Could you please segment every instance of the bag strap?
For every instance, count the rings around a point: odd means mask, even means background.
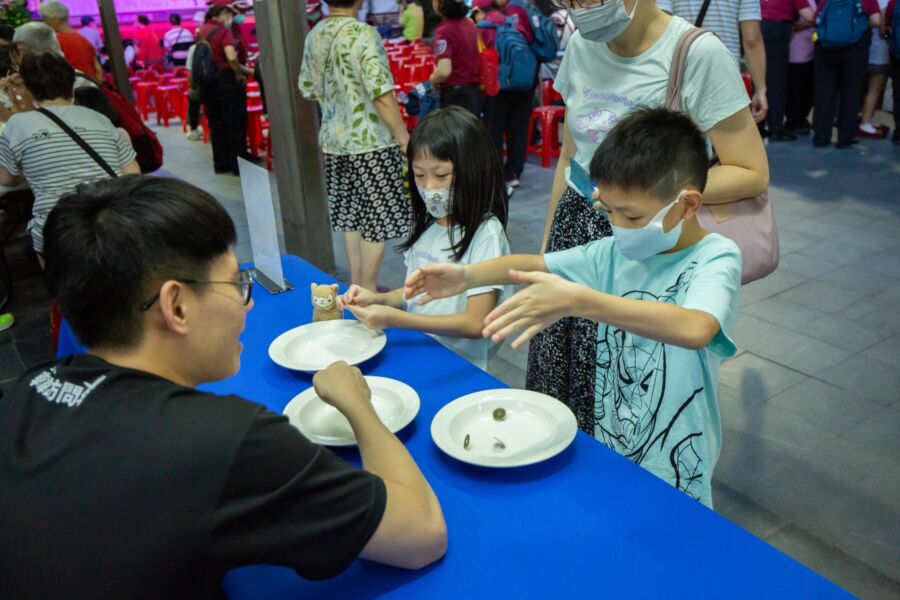
[[[702,6],[694,24],[696,28],[701,28],[710,4],[712,0],[705,0]]]
[[[699,28],[691,28],[683,33],[677,42],[670,69],[667,87],[666,106],[669,110],[676,111],[680,111],[681,101],[681,95],[686,68],[687,58],[690,47],[696,39],[710,32],[707,30]]]
[[[119,176],[100,155],[82,138],[55,114],[44,108],[38,108],[37,111],[43,114],[51,120],[85,151],[102,169],[114,179]]]

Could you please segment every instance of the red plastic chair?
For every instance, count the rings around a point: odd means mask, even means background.
[[[155,90],[154,95],[156,108],[157,124],[162,124],[168,127],[170,119],[174,117],[182,118],[185,113],[183,106],[183,95],[180,86],[176,85],[158,85]]]
[[[190,75],[190,70],[185,67],[176,67],[173,72],[175,78],[188,78]]]
[[[248,113],[247,132],[249,151],[252,156],[258,156],[260,148],[265,148],[265,141],[263,133],[264,129],[263,118],[264,113],[261,103],[256,106],[248,107]]]
[[[541,167],[548,169],[551,165],[551,158],[560,156],[561,142],[559,134],[559,126],[565,114],[565,107],[559,106],[544,106],[533,109],[528,128],[529,135],[533,132],[535,124],[540,123],[541,138],[540,142],[536,144],[529,143],[527,147],[527,157],[533,154],[541,157]]]
[[[153,104],[153,99],[157,86],[157,82],[145,81],[141,81],[135,85],[136,101],[138,111],[141,115],[143,120],[147,121],[150,113],[155,111]]]
[[[553,87],[554,80],[546,79],[541,82],[541,104],[544,106],[549,106],[553,105],[555,101],[562,101],[562,96]]]

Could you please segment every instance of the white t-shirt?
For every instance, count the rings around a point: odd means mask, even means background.
[[[482,262],[509,254],[510,246],[501,222],[492,215],[480,225],[461,261],[454,260],[450,237],[452,232],[454,242],[462,239],[462,229],[457,226],[450,228],[433,223],[404,255],[408,278],[414,271],[427,264],[454,262],[463,265]],[[433,301],[423,306],[416,305],[415,299],[404,301],[404,308],[407,312],[434,315],[447,315],[465,312],[468,298],[493,291],[499,291],[498,304],[511,294],[512,286],[495,285],[471,289],[463,294]],[[436,340],[482,369],[486,369],[488,360],[500,349],[489,338],[473,339],[435,336]]]
[[[28,225],[36,252],[43,252],[43,227],[49,213],[63,195],[74,190],[80,183],[109,178],[108,174],[71,138],[46,116],[36,110],[12,115],[0,137],[0,163],[13,175],[24,175],[35,196],[32,218]],[[123,167],[136,159],[136,152],[105,115],[85,107],[70,105],[47,107],[81,137],[121,176]]]
[[[714,32],[738,60],[741,54],[740,22],[744,21],[761,20],[761,5],[759,0],[730,0],[720,1],[716,0],[710,3],[701,27]],[[660,9],[684,19],[690,23],[694,23],[702,7],[704,0],[657,0],[657,5]]]
[[[172,58],[177,60],[186,59],[188,52],[187,50],[171,51],[172,47],[176,44],[181,43],[194,42],[194,35],[190,30],[179,26],[171,29],[165,33],[163,40],[163,45],[166,50],[171,52]]]
[[[595,151],[609,130],[622,118],[639,106],[659,107],[665,105],[668,76],[676,44],[681,34],[693,26],[674,15],[663,35],[646,52],[634,57],[621,57],[610,51],[607,44],[587,41],[577,31],[571,38],[554,85],[565,101],[567,109],[567,123],[576,146],[575,158],[586,170]],[[706,132],[718,123],[748,106],[749,100],[736,60],[716,36],[707,34],[693,43],[689,51],[682,93],[682,110],[692,118],[702,132]]]

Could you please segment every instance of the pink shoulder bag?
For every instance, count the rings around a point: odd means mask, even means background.
[[[779,239],[773,211],[766,191],[759,196],[718,205],[703,205],[697,215],[698,220],[704,229],[723,235],[733,240],[741,250],[743,262],[742,285],[764,277],[776,270],[780,257]],[[677,112],[681,110],[681,92],[689,48],[696,39],[710,32],[699,28],[693,28],[681,35],[677,44],[670,70],[667,92],[666,107]],[[711,167],[719,164],[718,157],[711,160]]]

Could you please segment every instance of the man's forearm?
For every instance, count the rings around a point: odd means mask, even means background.
[[[505,285],[513,283],[509,275],[510,270],[529,272],[537,271],[542,272],[547,272],[547,268],[542,255],[515,254],[504,256],[484,262],[467,265],[465,269],[467,289],[482,287],[492,285]]]

